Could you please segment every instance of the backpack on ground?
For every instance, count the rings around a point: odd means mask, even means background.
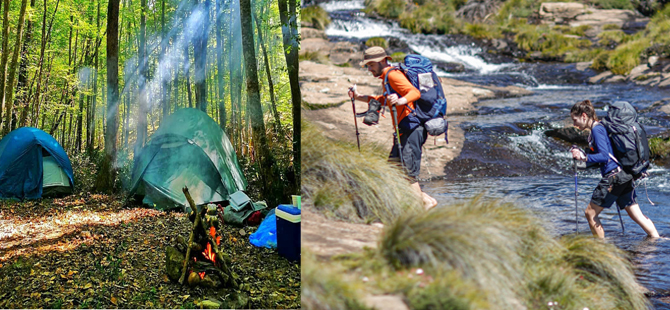
[[[635,109],[630,103],[623,101],[617,101],[610,105],[607,116],[602,120],[601,124],[606,128],[614,154],[613,158],[623,170],[632,175],[636,180],[644,176],[646,171],[650,165],[650,150],[645,130],[637,121],[637,114]]]
[[[399,63],[399,68],[395,67],[388,71],[385,77],[384,82],[385,94],[396,93],[390,86],[388,82],[388,76],[392,70],[399,70],[403,72],[412,85],[421,92],[421,98],[415,102],[415,110],[408,106],[417,120],[419,124],[423,125],[430,135],[435,136],[444,133],[446,138],[448,127],[448,123],[445,119],[447,103],[441,83],[437,75],[433,70],[433,66],[430,60],[420,55],[410,54],[405,57],[403,62]]]

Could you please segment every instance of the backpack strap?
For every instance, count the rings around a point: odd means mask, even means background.
[[[392,87],[391,88],[389,81],[388,83],[388,78],[390,74],[393,70],[397,70],[401,72],[403,72],[400,68],[393,66],[387,72],[384,78],[384,84],[383,82],[384,90],[384,94],[383,92],[384,97],[385,97],[390,94]],[[405,106],[413,113],[415,113],[415,110],[410,107],[409,102]]]

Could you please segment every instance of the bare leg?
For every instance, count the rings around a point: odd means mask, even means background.
[[[629,206],[625,208],[628,214],[650,237],[658,239],[659,235],[652,221],[647,217],[643,214],[638,204],[634,204]]]
[[[423,201],[425,210],[429,210],[437,205],[437,201],[433,198],[422,191],[418,182],[415,182],[411,184],[412,189],[419,194]]]
[[[590,202],[585,211],[585,215],[593,235],[600,238],[604,238],[604,230],[602,226],[601,222],[599,218],[599,214],[601,213],[604,208],[601,207]]]

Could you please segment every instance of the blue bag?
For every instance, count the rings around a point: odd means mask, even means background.
[[[277,241],[276,218],[274,212],[270,213],[266,217],[261,223],[257,231],[250,235],[249,239],[251,244],[257,247],[277,248]]]

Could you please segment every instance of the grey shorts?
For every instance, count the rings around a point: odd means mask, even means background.
[[[403,133],[400,138],[400,142],[402,147],[402,158],[404,165],[404,170],[408,176],[416,181],[416,179],[420,173],[420,168],[422,152],[422,147],[425,142],[427,137],[427,133],[423,126],[417,126],[415,129],[408,133]],[[394,162],[399,162],[400,160],[397,143],[397,139],[394,133],[394,143],[389,156],[389,161]]]
[[[621,172],[604,176],[599,182],[593,193],[591,200],[591,203],[604,208],[610,208],[615,201],[620,209],[624,209],[629,206],[636,203],[636,195],[632,176],[622,171]]]

